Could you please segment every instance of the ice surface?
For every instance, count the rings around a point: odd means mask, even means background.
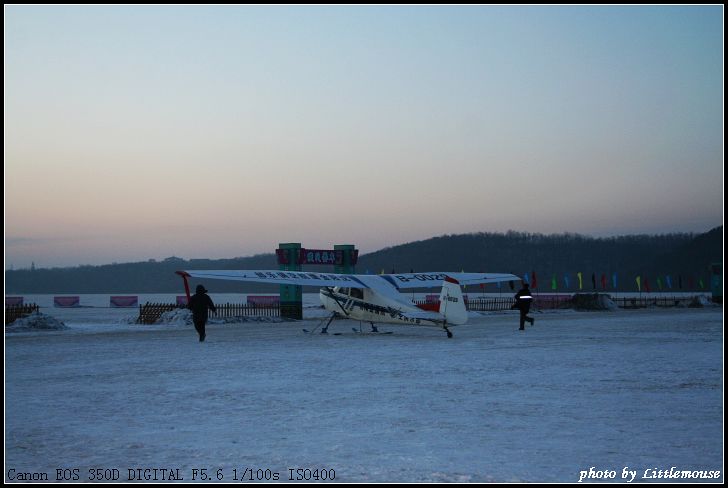
[[[649,469],[722,470],[723,463],[722,308],[536,313],[536,325],[519,332],[517,312],[471,314],[471,324],[453,328],[454,339],[447,339],[442,331],[410,326],[380,325],[394,335],[355,335],[351,330],[358,322],[335,322],[329,330],[343,335],[303,334],[302,328],[313,329],[325,315],[312,299],[301,322],[209,324],[206,343],[199,343],[194,328],[182,320],[148,326],[127,323],[118,310],[75,311],[42,309],[44,313],[63,315],[69,330],[20,332],[5,335],[5,472],[45,472],[54,481],[57,468],[79,468],[80,481],[88,480],[88,468],[116,468],[125,482],[130,468],[177,468],[186,481],[192,481],[193,469],[205,468],[214,481],[218,468],[226,481],[242,478],[245,468],[268,470],[288,482],[289,468],[332,468],[339,482],[438,482],[516,481],[577,482],[581,471],[593,467],[621,472],[624,467],[642,472]]]

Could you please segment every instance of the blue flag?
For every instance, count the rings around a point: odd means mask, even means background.
[[[565,285],[565,288],[569,288],[569,278],[567,274],[564,274],[564,277],[563,277]]]
[[[612,277],[613,287],[616,291],[617,285],[617,273],[615,272]]]

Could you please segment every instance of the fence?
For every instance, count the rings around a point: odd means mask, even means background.
[[[515,302],[515,299],[511,297],[501,298],[503,297],[484,297],[480,298],[469,298],[465,300],[466,308],[471,311],[492,311],[509,310]],[[431,298],[425,298],[427,299],[414,300],[415,305],[425,310],[432,311],[439,311],[439,299],[433,302]]]
[[[242,317],[255,316],[280,316],[280,309],[278,304],[238,304],[226,303],[216,305],[216,312],[210,312],[210,318],[217,318]],[[139,317],[136,322],[142,324],[154,324],[164,313],[178,309],[186,309],[185,305],[158,303],[147,303],[139,306]]]
[[[693,296],[688,297],[645,297],[623,298],[612,298],[611,300],[620,308],[630,309],[645,308],[653,306],[662,307],[679,307],[691,305],[697,298]]]
[[[511,310],[515,302],[515,298],[472,298],[466,301],[466,308],[471,311],[494,311]],[[572,296],[565,296],[535,296],[532,303],[532,308],[541,310],[550,309],[557,309],[568,308],[572,306]]]
[[[27,304],[25,305],[6,305],[5,310],[5,325],[9,324],[20,318],[27,316],[35,312],[39,311],[39,306],[35,304]]]
[[[257,316],[280,316],[280,308],[279,303],[251,303],[249,302],[244,304],[234,304],[228,303],[221,305],[216,305],[217,311],[210,316],[218,318],[234,317]]]
[[[465,302],[467,310],[474,311],[494,311],[509,310],[515,303],[515,299],[511,297],[483,297],[479,298],[470,298]]]
[[[619,308],[628,309],[646,308],[654,306],[661,307],[680,307],[689,306],[697,300],[695,296],[659,296],[655,297],[638,297],[628,298],[620,297],[611,299]],[[467,311],[497,311],[510,310],[516,301],[513,297],[479,297],[465,299]],[[535,295],[531,309],[538,310],[574,308],[574,295]],[[427,299],[413,300],[415,304],[426,310],[435,311],[439,310],[439,301],[433,302]]]

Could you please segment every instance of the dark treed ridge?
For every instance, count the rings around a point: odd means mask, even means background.
[[[674,291],[678,286],[678,277],[682,277],[685,291],[691,279],[696,284],[703,278],[707,290],[710,263],[722,261],[723,229],[721,225],[704,234],[633,235],[604,238],[596,238],[570,233],[549,235],[517,232],[447,235],[391,247],[360,256],[356,271],[360,273],[439,271],[479,271],[512,273],[521,276],[535,272],[538,278],[538,289],[550,291],[552,277],[556,275],[559,291],[564,291],[563,275],[568,273],[572,282],[569,291],[575,291],[576,272],[582,272],[585,290],[592,290],[592,273],[598,282],[603,274],[607,276],[610,291],[613,272],[618,275],[618,289],[628,291],[635,289],[634,278],[638,275],[646,277],[655,284],[657,277],[672,276]],[[275,253],[242,258],[212,260],[208,259],[185,260],[174,256],[165,260],[95,266],[25,270],[10,270],[5,272],[5,294],[37,293],[183,293],[182,280],[173,272],[184,269],[277,269]],[[235,292],[277,292],[279,288],[247,283],[211,280],[205,285],[212,293]],[[333,272],[333,268],[306,266],[305,270]]]

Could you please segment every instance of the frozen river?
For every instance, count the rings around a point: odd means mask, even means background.
[[[625,469],[637,472],[634,481],[671,481],[649,477],[658,470],[720,472],[716,481],[723,481],[723,308],[599,312],[560,312],[536,314],[536,325],[520,333],[515,313],[473,314],[469,325],[453,328],[453,340],[436,330],[383,325],[379,329],[395,331],[392,335],[355,335],[352,322],[338,322],[330,329],[343,335],[304,335],[302,328],[314,329],[322,312],[311,308],[303,322],[222,324],[209,325],[207,342],[199,343],[192,325],[141,326],[124,323],[134,311],[97,311],[93,319],[83,310],[57,311],[69,330],[5,333],[5,482],[22,479],[23,473],[87,481],[92,474],[123,481],[143,479],[198,481],[275,480],[287,482],[314,476],[335,476],[336,482],[476,482],[480,481],[577,482],[582,471],[613,473],[620,482]]]

